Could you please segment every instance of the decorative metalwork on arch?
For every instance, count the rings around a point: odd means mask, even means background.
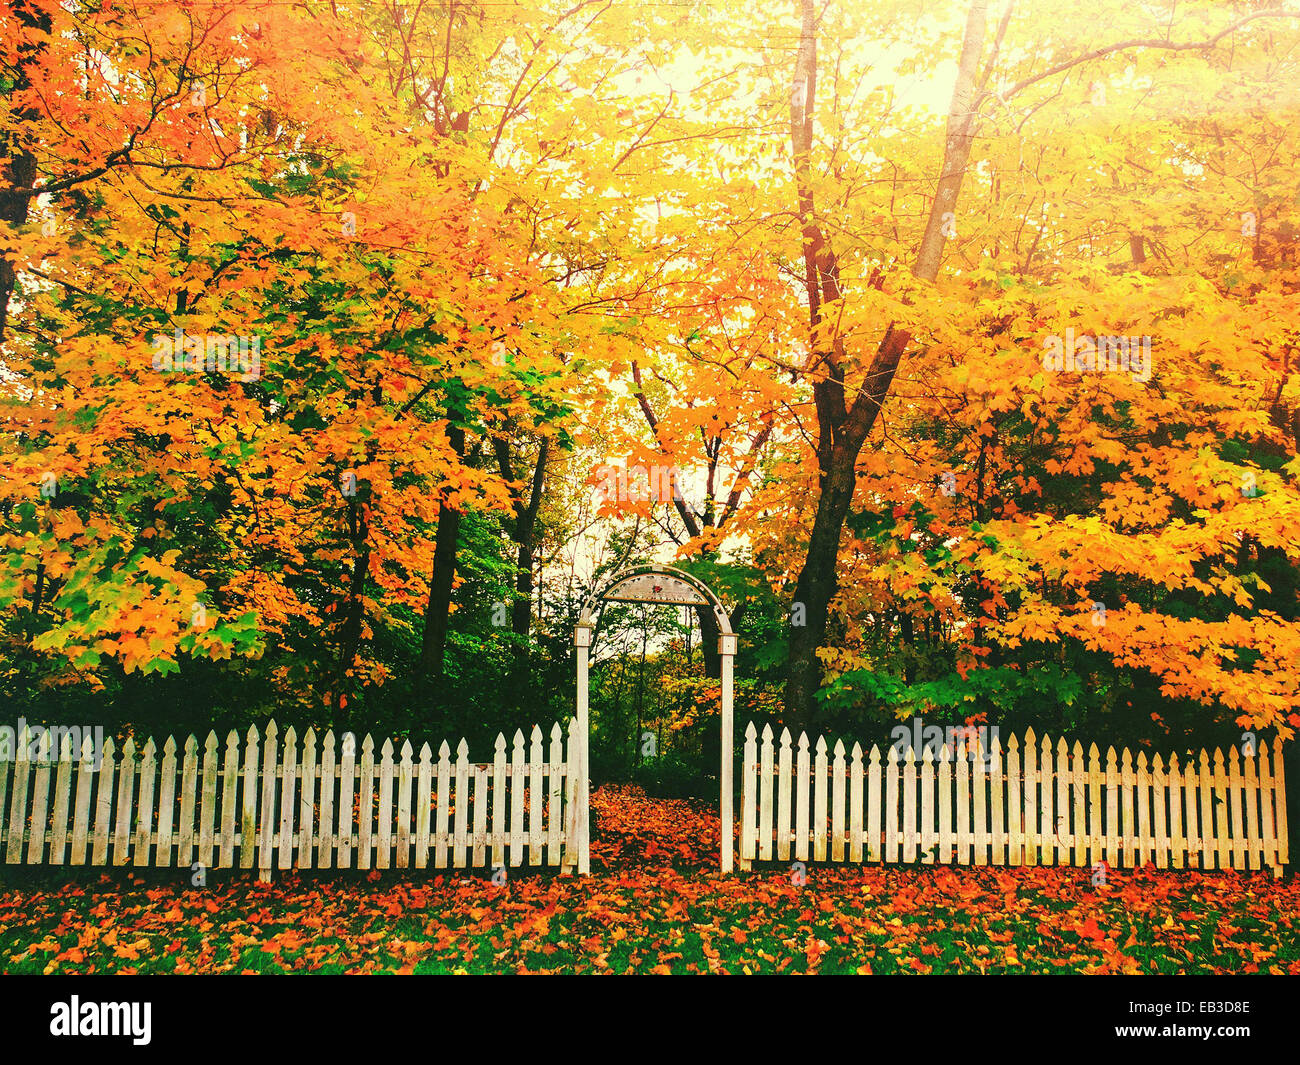
[[[710,608],[723,634],[731,634],[732,630],[728,614],[717,596],[701,581],[685,571],[670,566],[647,565],[624,569],[601,591],[588,596],[581,609],[578,624],[590,624],[594,612],[604,601],[645,602],[657,604],[704,606]]]
[[[593,627],[593,614],[604,602],[633,602],[710,608],[719,626],[719,652],[721,663],[721,767],[720,777],[721,869],[726,874],[733,869],[733,660],[738,645],[727,612],[718,598],[704,583],[684,571],[669,566],[647,565],[622,570],[600,592],[589,596],[582,606],[575,629],[575,644],[577,664],[577,716],[582,743],[577,817],[579,817],[578,873],[589,873],[589,732],[588,713],[589,689],[589,658]]]

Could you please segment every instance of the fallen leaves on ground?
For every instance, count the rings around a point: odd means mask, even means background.
[[[603,788],[591,796],[599,832],[592,842],[592,878],[514,867],[501,887],[479,873],[308,874],[259,885],[244,874],[209,873],[208,888],[189,888],[189,869],[109,876],[42,890],[11,883],[0,893],[0,969],[6,972],[399,972],[1052,973],[1251,972],[1300,973],[1300,888],[1266,874],[1112,871],[1105,886],[1093,887],[1088,868],[807,866],[807,884],[797,885],[785,865],[771,865],[725,878],[717,871],[718,817],[698,803],[648,799],[633,789]]]

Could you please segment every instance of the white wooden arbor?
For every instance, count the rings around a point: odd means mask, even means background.
[[[599,593],[591,596],[584,602],[575,630],[575,644],[577,655],[577,708],[578,730],[582,740],[578,805],[579,831],[579,874],[589,874],[588,750],[590,738],[588,716],[589,684],[589,654],[594,624],[592,614],[608,601],[701,606],[711,609],[719,627],[719,652],[721,660],[721,759],[720,776],[721,870],[726,873],[733,871],[733,662],[737,644],[728,615],[716,595],[703,583],[689,574],[673,567],[650,565],[623,570]]]

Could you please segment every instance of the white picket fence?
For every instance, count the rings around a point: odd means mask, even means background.
[[[350,732],[337,747],[333,731],[326,732],[318,752],[316,731],[308,729],[300,746],[292,726],[278,742],[275,722],[268,723],[263,738],[250,726],[242,748],[236,731],[229,732],[222,758],[216,733],[210,732],[201,752],[193,735],[185,741],[180,760],[173,737],[163,742],[161,763],[152,737],[140,748],[128,737],[118,757],[111,738],[105,742],[100,766],[95,768],[89,735],[76,759],[66,734],[57,758],[50,758],[50,732],[41,734],[34,753],[25,727],[11,761],[0,761],[0,837],[7,864],[95,865],[258,869],[259,879],[270,880],[272,869],[456,868],[515,865],[576,867],[585,837],[578,832],[576,792],[581,741],[576,720],[569,725],[567,752],[560,724],[552,726],[548,756],[540,729],[534,725],[527,752],[522,730],[515,733],[509,761],[505,736],[498,735],[491,764],[470,763],[466,740],[460,740],[454,762],[444,741],[436,761],[427,742],[415,763],[410,742],[403,742],[395,761],[393,741],[385,739],[376,761],[374,740],[368,734],[358,748]]]
[[[1272,760],[1265,744],[1254,757],[1216,750],[1181,768],[1176,754],[1167,760],[1108,749],[1104,768],[1095,742],[1085,758],[1083,747],[1025,732],[1024,746],[1012,735],[1003,750],[995,735],[987,753],[960,743],[915,757],[910,747],[902,757],[892,745],[883,761],[877,745],[866,758],[856,742],[847,760],[843,742],[837,740],[829,759],[824,736],[811,753],[807,734],[801,734],[795,751],[787,728],[775,750],[770,726],[764,726],[761,748],[752,722],[746,729],[742,767],[741,868],[756,860],[998,865],[1053,865],[1135,867],[1151,862],[1158,868],[1271,869],[1276,877],[1289,859],[1282,741],[1275,741]]]

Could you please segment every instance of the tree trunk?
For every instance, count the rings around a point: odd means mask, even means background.
[[[706,677],[716,679],[721,678],[721,658],[718,648],[720,629],[711,607],[696,607],[696,613],[701,632],[701,641]]]
[[[838,590],[836,570],[840,537],[853,497],[857,459],[888,393],[911,335],[890,324],[882,337],[858,395],[848,407],[843,382],[844,351],[841,338],[824,327],[821,306],[842,299],[837,258],[816,217],[811,160],[816,84],[816,11],[814,0],[802,0],[802,26],[791,99],[791,136],[798,203],[803,229],[804,268],[813,359],[807,371],[815,376],[813,391],[818,423],[817,453],[819,469],[818,502],[805,559],[796,583],[792,621],[801,614],[804,625],[791,625],[784,718],[793,730],[808,726],[823,677],[817,650],[825,640],[830,604]],[[958,73],[949,114],[944,156],[935,196],[912,271],[918,279],[934,281],[973,141],[977,66],[984,42],[987,1],[974,0],[969,9]]]
[[[25,224],[28,220],[30,203],[38,170],[37,160],[30,137],[10,134],[0,138],[0,154],[8,159],[0,189],[0,219],[14,226]],[[45,46],[27,38],[19,47],[19,58],[10,95],[25,91],[30,85],[27,69],[40,61]],[[49,15],[38,8],[34,9],[26,0],[17,0],[13,5],[13,13],[25,31],[35,30],[34,40],[43,41],[51,26]],[[16,283],[16,265],[8,257],[0,257],[0,342],[4,338],[7,327],[8,306]],[[24,123],[34,122],[39,115],[34,109],[24,108],[15,115]]]
[[[436,682],[444,676],[446,647],[458,542],[463,516],[460,511],[445,504],[440,505],[433,566],[429,582],[429,592],[426,604],[420,662],[421,687],[426,696],[434,691]],[[457,454],[464,458],[465,442],[464,429],[449,425],[447,432],[449,440]]]

